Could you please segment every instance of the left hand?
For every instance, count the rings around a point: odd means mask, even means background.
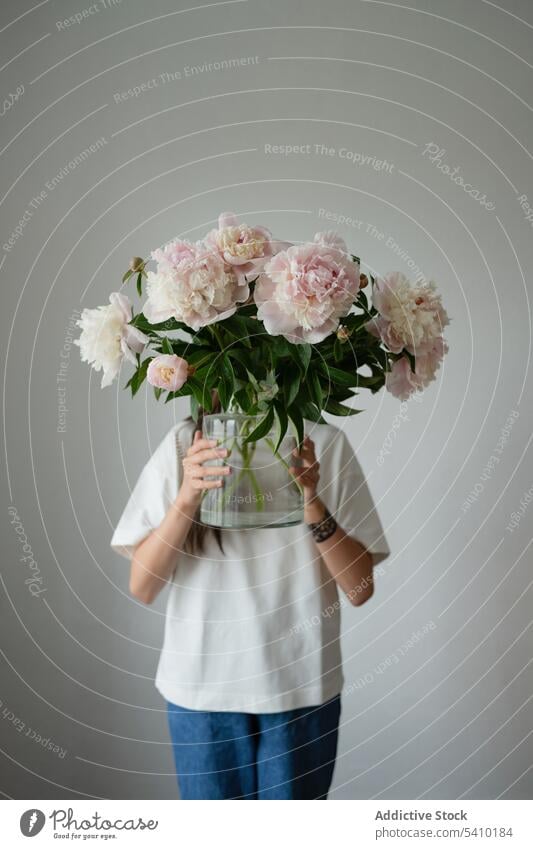
[[[308,505],[317,497],[317,488],[320,476],[319,470],[320,465],[316,457],[314,443],[309,436],[306,436],[301,445],[300,450],[296,449],[293,450],[293,455],[300,458],[302,466],[290,466],[290,471],[303,488],[304,498],[304,504]]]

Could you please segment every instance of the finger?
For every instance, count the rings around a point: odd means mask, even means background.
[[[313,459],[315,458],[315,452],[314,445],[311,445],[303,443],[299,450],[295,448],[292,453],[296,456],[305,457]]]
[[[208,460],[222,459],[226,457],[228,453],[228,450],[224,448],[215,448],[210,447],[206,448],[200,448],[194,453],[187,456],[184,461],[190,465],[200,464]]]
[[[187,455],[194,454],[201,450],[209,448],[214,448],[217,444],[217,440],[211,440],[203,438],[200,431],[197,431],[192,444],[187,451]]]
[[[304,438],[304,439],[296,449],[293,449],[297,451],[299,450],[305,450],[314,449],[314,445],[313,441],[306,438]]]
[[[230,466],[214,466],[212,465],[200,466],[195,463],[185,467],[185,476],[192,479],[197,478],[203,478],[211,476],[230,475],[232,470]]]
[[[292,475],[299,480],[303,480],[305,478],[309,475],[309,471],[301,467],[290,466],[289,470]]]
[[[196,490],[202,490],[219,488],[223,486],[223,480],[204,481],[198,478],[199,479],[193,479],[191,483],[192,487]]]
[[[305,458],[300,457],[300,464],[293,467],[305,473],[311,470],[318,473],[320,468],[320,465],[316,459],[312,460]]]
[[[300,480],[307,483],[314,483],[318,482],[319,478],[320,477],[316,474],[309,472],[303,472],[299,477]]]
[[[291,466],[289,469],[292,475],[302,482],[318,482],[319,478],[319,474],[316,470],[309,468],[304,468]]]
[[[190,467],[188,475],[191,479],[200,479],[208,477],[225,476],[231,474],[232,470],[230,466],[198,465],[194,465]]]
[[[313,468],[312,464],[308,463],[307,461],[303,460],[299,465],[292,467],[297,470],[298,474],[304,474],[306,473]]]

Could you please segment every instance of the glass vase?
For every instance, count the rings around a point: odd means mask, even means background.
[[[225,448],[229,451],[225,458],[207,462],[215,466],[229,464],[232,469],[231,474],[223,477],[223,486],[219,489],[206,490],[203,496],[201,508],[201,521],[213,527],[238,529],[255,528],[284,527],[298,524],[303,521],[303,493],[300,485],[289,472],[289,466],[299,464],[292,454],[297,445],[294,435],[286,434],[276,450],[276,436],[274,430],[257,441],[245,442],[246,438],[258,424],[260,418],[239,413],[218,413],[203,416],[203,437],[212,440],[216,439],[219,447]]]

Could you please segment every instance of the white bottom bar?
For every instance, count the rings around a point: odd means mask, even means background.
[[[3,802],[1,810],[3,843],[6,847],[28,845],[29,838],[36,836],[35,848],[65,845],[107,845],[136,846],[220,848],[287,849],[293,843],[308,849],[365,848],[373,845],[387,847],[433,846],[437,847],[502,846],[514,849],[530,849],[533,845],[533,829],[528,801],[480,800],[467,802],[449,801],[375,801],[371,800],[316,802],[265,802],[259,806],[244,802],[182,802],[170,800],[106,800],[102,801],[10,800]]]

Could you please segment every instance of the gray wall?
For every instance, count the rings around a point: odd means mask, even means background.
[[[174,798],[176,793],[162,701],[151,684],[162,635],[164,596],[149,610],[127,596],[127,563],[109,550],[109,538],[137,474],[161,436],[186,408],[156,405],[151,395],[130,400],[117,383],[105,392],[69,345],[73,314],[106,301],[128,259],[176,235],[200,236],[223,209],[232,209],[296,242],[332,225],[319,210],[353,219],[337,227],[370,269],[425,273],[438,281],[453,320],[448,333],[450,352],[438,383],[404,408],[388,395],[361,398],[367,412],[345,425],[367,474],[393,548],[369,605],[345,612],[343,643],[347,684],[333,798],[524,798],[531,794],[530,631],[531,419],[529,270],[533,259],[526,202],[533,204],[531,156],[531,45],[533,8],[527,0],[423,2],[280,0],[206,4],[100,0],[97,11],[67,28],[57,23],[90,7],[89,2],[3,0],[1,14],[2,98],[20,92],[1,117],[2,246],[26,214],[20,237],[0,253],[4,298],[1,341],[5,373],[5,454],[8,470],[3,482],[1,735],[4,795],[20,798]],[[192,74],[184,69],[249,56],[241,67]],[[276,154],[264,145],[310,145],[291,155]],[[95,151],[74,169],[67,164],[99,138]],[[119,94],[156,78],[157,82],[135,97]],[[64,428],[59,432],[59,387],[65,391]],[[41,593],[31,595],[32,569]]]

